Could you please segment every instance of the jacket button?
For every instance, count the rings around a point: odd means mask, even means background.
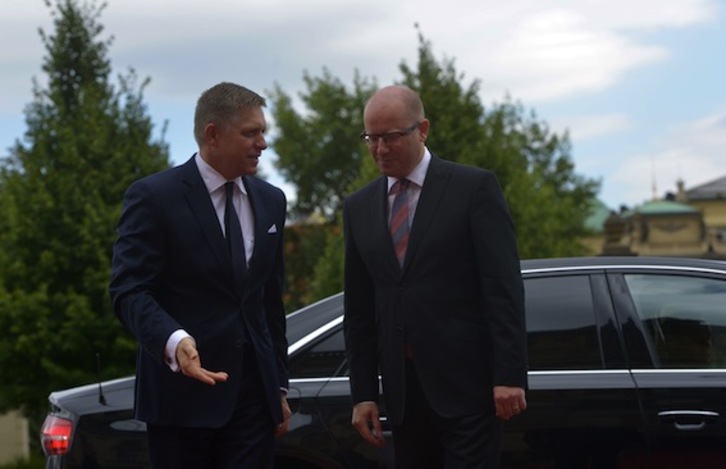
[[[235,348],[242,348],[243,343],[240,339],[236,340],[234,344]]]

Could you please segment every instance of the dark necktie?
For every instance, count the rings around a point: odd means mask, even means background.
[[[403,265],[409,238],[409,198],[407,190],[410,181],[406,179],[400,179],[391,187],[391,193],[395,195],[391,210],[391,215],[390,228],[392,240],[396,255],[401,266]]]
[[[230,181],[225,184],[225,194],[226,198],[225,203],[224,221],[226,237],[234,269],[235,278],[235,282],[238,287],[241,287],[247,269],[244,242],[240,222],[233,204],[234,185],[234,181]]]

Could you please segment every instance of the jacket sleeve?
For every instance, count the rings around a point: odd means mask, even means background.
[[[483,307],[487,314],[494,356],[493,363],[493,375],[494,385],[527,387],[527,343],[524,306],[524,292],[514,226],[503,194],[498,182],[492,172],[484,172],[475,193],[475,199],[472,204],[471,226],[482,294],[485,303]]]
[[[109,289],[113,308],[116,315],[137,340],[141,347],[159,363],[163,362],[166,342],[172,333],[182,327],[158,303],[152,294],[153,286],[159,281],[163,271],[166,246],[164,242],[163,228],[160,224],[160,217],[155,206],[153,193],[148,185],[142,180],[131,185],[124,195],[122,211],[118,225],[118,236],[113,248],[112,269]]]
[[[343,211],[344,222],[345,254],[344,272],[345,288],[344,305],[345,309],[344,320],[344,331],[347,357],[350,373],[351,396],[354,403],[365,401],[378,401],[379,397],[378,370],[378,337],[375,318],[375,295],[373,282],[365,266],[357,247],[352,228],[353,221],[347,201]]]

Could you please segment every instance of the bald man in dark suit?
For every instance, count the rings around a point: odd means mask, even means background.
[[[391,86],[377,91],[365,106],[363,138],[383,175],[347,198],[344,205],[345,261],[345,334],[353,401],[353,423],[364,439],[375,445],[383,444],[378,404],[378,373],[382,373],[387,419],[392,426],[397,468],[498,468],[502,422],[526,410],[527,369],[523,287],[513,225],[499,184],[491,172],[446,161],[431,153],[424,144],[430,128],[417,93],[403,86]]]

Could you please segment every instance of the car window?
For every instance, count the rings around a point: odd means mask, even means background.
[[[528,338],[529,370],[577,370],[602,368],[591,287],[588,275],[574,275],[546,278],[525,278],[525,302]]]
[[[711,278],[691,277],[680,275],[628,274],[625,278],[637,312],[654,347],[661,368],[726,368],[726,281]]]
[[[342,328],[338,330],[318,341],[309,347],[303,350],[293,358],[289,360],[290,378],[315,378],[339,376],[344,372],[345,364],[345,357],[344,338]]]

